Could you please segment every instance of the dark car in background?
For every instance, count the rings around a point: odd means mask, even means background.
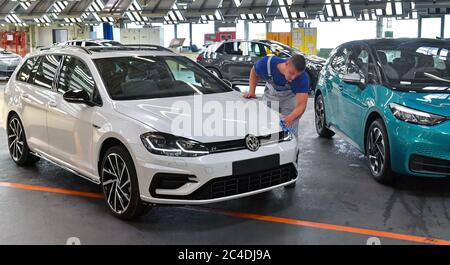
[[[4,49],[0,48],[0,80],[8,80],[16,68],[20,63],[22,59],[20,55],[10,52]]]
[[[284,58],[288,58],[296,54],[303,54],[298,50],[278,42],[267,40],[229,40],[212,44],[197,56],[197,62],[205,67],[219,77],[230,81],[234,84],[248,84],[249,75],[252,67],[261,58],[268,55],[274,55]],[[314,90],[316,85],[319,74],[326,60],[320,57],[315,56],[305,55],[307,62],[306,72],[310,76],[311,84],[310,90]]]

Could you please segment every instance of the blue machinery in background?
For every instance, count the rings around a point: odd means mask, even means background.
[[[113,40],[113,28],[111,24],[107,22],[103,23],[103,38],[109,40]]]

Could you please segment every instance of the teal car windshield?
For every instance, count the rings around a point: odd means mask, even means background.
[[[381,68],[384,72],[386,77],[390,84],[401,89],[425,91],[431,91],[450,92],[450,46],[448,43],[424,42],[405,42],[395,46],[379,44],[374,47],[380,60]]]

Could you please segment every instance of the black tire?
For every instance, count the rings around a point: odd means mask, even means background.
[[[17,114],[13,114],[8,120],[7,129],[7,140],[10,156],[15,163],[20,166],[29,166],[35,164],[40,158],[32,154],[28,146],[24,129],[22,122]]]
[[[223,78],[223,77],[220,71],[217,69],[213,67],[207,67],[208,70],[216,76],[221,79]]]
[[[136,219],[145,214],[151,209],[151,206],[145,204],[141,201],[137,176],[133,161],[128,151],[122,146],[114,146],[107,150],[102,159],[100,171],[101,182],[102,189],[105,196],[105,202],[112,215],[124,220],[129,220]]]
[[[384,184],[391,184],[394,180],[394,174],[391,168],[390,152],[390,148],[388,136],[386,128],[382,119],[378,119],[373,121],[368,129],[365,141],[366,153],[367,157],[369,161],[369,168],[374,179],[378,182]]]
[[[315,123],[316,131],[320,137],[326,138],[330,138],[335,135],[335,133],[326,127],[326,120],[325,107],[323,98],[322,94],[318,94],[315,98],[315,104],[314,102],[315,108],[314,106],[315,112]]]

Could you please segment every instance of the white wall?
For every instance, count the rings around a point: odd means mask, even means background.
[[[445,20],[445,28],[444,37],[446,38],[450,38],[450,15],[446,15]]]
[[[433,38],[433,39],[440,36],[441,32],[441,18],[426,18],[422,19],[422,28],[421,37],[426,38]]]
[[[245,32],[244,34],[245,25],[244,21],[240,20],[236,23],[236,38],[239,39],[245,39]]]
[[[400,20],[392,19],[390,23],[387,22],[387,19],[384,19],[383,24],[384,22],[384,26],[383,37],[385,31],[393,31],[393,36],[394,38],[398,38],[407,37],[414,38],[418,37],[418,20]]]
[[[266,39],[266,31],[267,27],[266,23],[255,23],[249,22],[249,39]]]
[[[311,21],[311,27],[317,27],[317,46],[320,50],[320,48],[333,48],[345,42],[361,39],[370,39],[376,37],[376,21],[356,21],[356,19],[342,19],[338,22],[321,22],[318,20]]]
[[[177,37],[180,38],[185,38],[185,40],[183,44],[183,46],[189,46],[190,44],[189,27],[189,23],[182,23],[178,24],[176,28],[177,28]]]
[[[211,33],[215,33],[214,21],[211,21],[207,24],[193,24],[192,29],[192,38],[193,44],[194,44],[199,48],[201,48],[204,44],[204,35],[207,34]]]
[[[163,25],[163,30],[164,34],[163,43],[164,47],[169,47],[171,41],[175,36],[174,25]]]
[[[39,46],[47,46],[53,44],[53,33],[52,35],[53,29],[67,29],[68,31],[68,38],[69,40],[74,39],[84,39],[89,38],[89,27],[85,27],[84,29],[81,29],[77,26],[62,27],[56,26],[53,26],[49,27],[35,27],[35,34],[36,38],[34,47]]]
[[[291,30],[291,23],[287,23],[283,20],[285,19],[276,19],[271,22],[272,33],[273,32],[290,32]]]

